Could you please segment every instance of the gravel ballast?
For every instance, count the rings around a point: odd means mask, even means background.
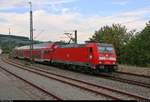
[[[133,85],[125,83],[120,82],[107,79],[102,78],[98,76],[86,75],[87,74],[77,73],[75,72],[62,69],[49,66],[47,66],[39,64],[34,64],[35,66],[46,69],[51,72],[62,75],[69,76],[69,77],[77,79],[82,80],[96,84],[109,87],[121,90],[128,92],[132,92],[131,93],[143,96],[147,98],[150,98],[150,89],[148,88],[141,87],[136,85]]]
[[[38,85],[43,88],[47,90],[61,98],[67,100],[86,100],[84,99],[89,100],[101,100],[110,99],[103,96],[93,94],[95,93],[88,92],[82,89],[71,86],[57,81],[48,79],[49,78],[42,77],[38,75],[32,73],[32,75],[30,72],[17,68],[13,67],[15,66],[8,65],[4,63],[0,63],[4,66],[2,67],[5,67],[13,73],[15,73],[20,76],[24,78],[26,78],[31,82],[32,82],[37,85]]]

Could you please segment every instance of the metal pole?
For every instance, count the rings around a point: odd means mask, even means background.
[[[32,10],[32,2],[29,2],[30,6],[30,51],[31,63],[34,59],[33,58],[32,50],[33,52],[33,17],[32,13],[33,15]]]
[[[11,48],[11,35],[10,37],[11,33],[10,28],[9,29],[9,46],[8,44],[9,50],[9,56],[10,54],[11,50],[10,52]]]
[[[75,44],[77,44],[77,30],[75,30]]]

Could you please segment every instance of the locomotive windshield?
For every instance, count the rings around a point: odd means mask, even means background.
[[[113,46],[111,45],[99,45],[98,48],[99,53],[115,53],[114,50]]]

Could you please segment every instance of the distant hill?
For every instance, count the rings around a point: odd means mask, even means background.
[[[4,52],[8,52],[12,50],[14,47],[19,46],[29,45],[30,43],[30,41],[28,37],[16,36],[12,35],[8,35],[0,34],[0,48],[2,48]],[[42,42],[40,41],[34,41],[35,44],[40,43]]]
[[[9,37],[13,39],[18,39],[29,40],[29,38],[28,37],[16,36],[12,35],[8,35],[0,34],[0,38],[9,38]]]

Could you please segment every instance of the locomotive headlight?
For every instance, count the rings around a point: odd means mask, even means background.
[[[102,64],[101,60],[99,63]]]
[[[89,59],[92,59],[94,57],[91,55],[89,55]]]
[[[105,60],[107,58],[103,57],[99,57],[99,60]]]
[[[113,64],[116,64],[114,61]]]
[[[116,61],[116,58],[114,57],[110,57],[109,60],[113,60]]]

